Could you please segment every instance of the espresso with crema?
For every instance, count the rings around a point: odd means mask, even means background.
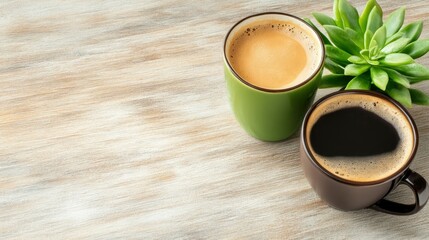
[[[372,96],[360,95],[344,95],[323,102],[312,113],[307,123],[306,136],[309,141],[309,148],[316,161],[326,170],[342,179],[361,183],[376,182],[394,175],[406,165],[411,157],[414,146],[414,135],[412,126],[407,117],[392,103]]]
[[[266,89],[276,90],[289,88],[298,85],[311,77],[317,69],[320,63],[321,47],[317,40],[308,32],[301,27],[299,22],[274,20],[261,20],[245,25],[234,33],[233,39],[227,47],[227,58],[235,72],[245,81],[255,86]]]

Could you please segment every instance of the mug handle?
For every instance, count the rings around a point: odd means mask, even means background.
[[[410,215],[416,213],[424,207],[428,200],[429,196],[429,188],[427,183],[425,179],[419,174],[415,172],[408,168],[404,174],[399,183],[400,184],[404,184],[409,187],[413,191],[415,198],[415,204],[405,204],[399,203],[384,199],[379,200],[376,204],[371,207],[374,209],[386,213],[397,215]]]

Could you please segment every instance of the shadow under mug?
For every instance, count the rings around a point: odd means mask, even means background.
[[[295,16],[284,13],[274,12],[267,12],[250,16],[243,19],[234,25],[229,31],[225,38],[223,51],[224,55],[224,69],[225,79],[227,86],[230,104],[236,118],[241,126],[247,133],[256,138],[265,141],[277,141],[286,139],[298,130],[301,125],[304,115],[313,102],[323,70],[323,64],[325,55],[323,42],[318,33],[309,25],[303,20]],[[266,20],[290,22],[300,27],[308,33],[315,41],[320,49],[318,64],[312,73],[308,78],[296,85],[283,89],[276,90],[263,88],[252,84],[243,79],[234,69],[228,58],[227,53],[231,43],[235,35],[241,28],[258,20]]]
[[[418,140],[418,134],[416,126],[410,115],[402,105],[386,96],[371,91],[357,90],[352,90],[342,91],[342,90],[328,95],[317,101],[309,110],[304,118],[300,141],[300,153],[301,163],[306,177],[312,187],[319,196],[324,201],[334,208],[345,211],[349,211],[362,209],[370,207],[376,210],[387,213],[398,215],[410,215],[416,213],[424,207],[428,200],[429,196],[429,189],[426,180],[420,175],[409,168],[417,150]],[[364,96],[372,96],[391,103],[393,107],[397,109],[399,114],[404,115],[411,127],[414,143],[410,154],[405,164],[394,174],[388,177],[372,183],[356,182],[345,180],[330,172],[317,162],[310,149],[310,141],[307,136],[308,126],[307,124],[311,115],[324,101],[346,95],[357,95]],[[384,199],[388,194],[400,184],[408,186],[413,192],[415,200],[415,204],[404,204]]]

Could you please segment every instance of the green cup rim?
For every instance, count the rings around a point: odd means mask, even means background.
[[[242,19],[233,25],[230,29],[226,35],[224,39],[223,54],[224,60],[234,76],[238,79],[243,83],[248,86],[255,89],[266,92],[286,92],[291,90],[296,89],[304,85],[314,79],[319,72],[323,69],[325,57],[325,52],[324,43],[320,35],[312,26],[302,19],[296,16],[287,13],[277,12],[263,12],[248,16]],[[226,47],[227,41],[231,33],[239,24],[248,19],[263,15],[280,15],[289,17],[301,22],[308,27],[310,31],[311,31],[317,36],[318,40],[321,45],[321,60],[318,67],[315,70],[308,78],[296,85],[289,87],[281,89],[270,89],[257,86],[246,81],[241,77],[239,75],[234,69],[228,59],[226,55]]]

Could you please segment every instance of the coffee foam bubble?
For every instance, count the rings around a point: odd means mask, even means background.
[[[303,70],[299,74],[293,82],[288,83],[285,87],[292,87],[297,85],[309,78],[318,68],[322,59],[322,50],[318,39],[306,29],[302,28],[304,24],[292,19],[290,21],[284,20],[259,20],[243,26],[233,35],[233,38],[227,48],[227,57],[232,66],[236,65],[235,59],[236,50],[239,45],[247,39],[267,31],[276,31],[284,33],[289,37],[300,43],[304,49],[307,58],[307,62]]]
[[[396,130],[399,136],[400,140],[395,150],[387,153],[365,157],[327,157],[316,154],[314,150],[310,145],[310,150],[318,163],[325,169],[335,175],[343,179],[358,182],[372,182],[390,177],[407,164],[413,150],[414,144],[414,136],[412,127],[407,117],[393,104],[387,101],[373,96],[345,94],[345,95],[329,99],[319,105],[312,113],[308,120],[306,132],[306,137],[309,141],[311,129],[320,117],[328,113],[336,111],[341,109],[353,107],[360,107],[376,114],[391,124]]]

